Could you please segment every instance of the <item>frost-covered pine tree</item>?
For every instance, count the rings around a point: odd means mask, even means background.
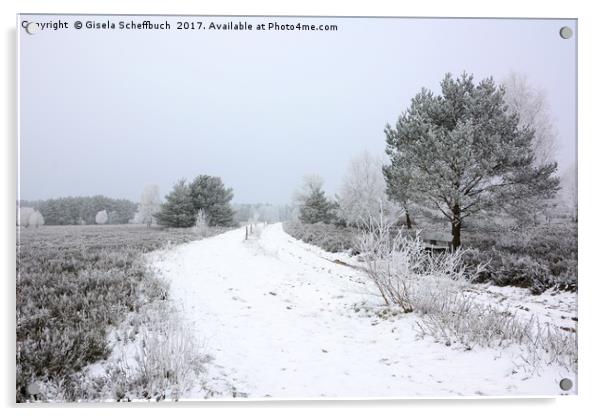
[[[322,180],[318,175],[305,176],[303,188],[297,193],[296,198],[299,208],[299,215],[298,219],[302,222],[311,224],[319,222],[328,223],[332,222],[336,217],[335,212],[337,207],[336,204],[326,198],[325,193],[322,189]]]
[[[398,164],[411,174],[412,196],[420,202],[438,210],[451,224],[452,244],[455,249],[461,245],[461,232],[463,220],[467,217],[486,209],[500,208],[521,199],[548,198],[554,195],[558,188],[558,179],[554,177],[557,163],[536,163],[532,142],[534,138],[534,129],[519,126],[519,115],[508,112],[504,99],[504,90],[498,87],[490,77],[475,85],[472,75],[465,74],[455,79],[448,73],[441,83],[441,95],[424,88],[413,98],[410,106],[399,118],[395,127],[386,126],[387,151],[393,163]]]
[[[155,216],[159,224],[163,226],[181,228],[194,226],[196,222],[198,211],[194,206],[193,199],[189,187],[183,179],[174,185],[173,189],[166,197],[166,201],[161,205],[161,209]]]
[[[95,220],[96,224],[102,225],[107,223],[108,219],[108,214],[106,210],[100,210],[96,215]]]
[[[338,195],[339,215],[347,224],[361,227],[368,224],[373,220],[380,217],[381,212],[390,222],[394,222],[399,214],[399,210],[390,200],[386,192],[387,188],[383,172],[383,160],[372,155],[367,150],[351,160]]]
[[[224,186],[221,178],[207,175],[198,175],[190,184],[190,192],[194,206],[195,212],[203,211],[209,226],[229,226],[233,224],[234,212],[230,204],[233,197],[233,190]]]
[[[155,222],[155,216],[160,210],[160,204],[159,187],[156,185],[147,185],[145,188],[141,196],[137,212],[135,218],[138,223],[145,224],[149,227]]]

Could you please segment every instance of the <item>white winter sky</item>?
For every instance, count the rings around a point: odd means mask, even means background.
[[[43,31],[31,36],[19,29],[20,198],[31,199],[100,194],[137,200],[146,184],[157,184],[165,195],[177,180],[205,174],[221,176],[227,186],[234,188],[234,202],[288,203],[305,174],[316,173],[322,175],[329,195],[338,190],[349,160],[364,150],[377,154],[385,153],[384,124],[393,124],[422,86],[439,93],[439,83],[447,71],[459,76],[463,70],[474,74],[477,80],[490,76],[499,81],[513,71],[525,74],[530,83],[545,90],[559,136],[557,157],[561,172],[576,159],[576,39],[564,40],[558,34],[562,25],[577,29],[574,20],[511,20],[360,18],[314,18],[152,17],[152,22],[170,21],[171,31],[73,30],[74,21],[144,21],[143,17],[56,16],[21,16],[22,20],[43,22],[63,20],[69,22],[69,30]],[[209,31],[175,31],[177,20],[216,22],[338,24],[337,32]]]

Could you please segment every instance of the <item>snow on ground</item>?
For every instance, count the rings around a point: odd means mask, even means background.
[[[386,397],[471,395],[554,395],[563,393],[558,386],[560,379],[572,376],[559,367],[550,367],[536,374],[521,372],[518,350],[477,349],[465,351],[445,346],[428,339],[417,339],[413,326],[417,317],[412,313],[384,319],[369,313],[358,313],[358,304],[379,305],[379,299],[374,288],[361,271],[332,261],[337,258],[347,260],[344,255],[333,255],[294,239],[283,231],[281,224],[273,224],[246,241],[244,228],[151,254],[148,258],[161,276],[170,281],[171,296],[180,306],[194,333],[215,359],[208,367],[207,385],[219,392],[226,385],[233,385],[238,393],[251,398]],[[187,399],[203,398],[205,394],[199,389],[189,392]],[[513,297],[487,287],[496,302],[500,296]],[[541,310],[548,311],[542,302]]]

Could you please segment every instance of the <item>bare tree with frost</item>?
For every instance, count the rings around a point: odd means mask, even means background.
[[[44,225],[44,219],[41,213],[33,208],[29,207],[20,207],[19,210],[19,214],[17,220],[17,225],[25,227],[31,227],[36,228]]]
[[[557,148],[557,131],[551,113],[547,99],[546,92],[542,89],[530,84],[526,75],[515,72],[511,72],[501,83],[505,91],[504,100],[510,113],[516,113],[519,117],[518,128],[528,128],[534,130],[534,136],[531,145],[534,151],[535,163],[540,165],[554,162]]]
[[[339,215],[348,224],[361,227],[367,225],[371,218],[377,218],[382,211],[389,222],[393,222],[399,214],[399,209],[390,200],[387,195],[387,187],[382,169],[383,163],[382,159],[365,151],[351,160],[338,195]]]
[[[147,185],[145,188],[141,196],[140,201],[136,215],[136,221],[140,223],[145,224],[149,227],[155,222],[155,215],[160,211],[161,207],[160,208],[161,203],[159,193],[159,187],[156,185]]]
[[[508,108],[508,113],[518,115],[519,119],[518,127],[531,129],[534,133],[531,145],[533,152],[535,166],[541,166],[556,162],[557,143],[558,135],[548,102],[546,91],[530,82],[526,75],[513,71],[501,82],[505,92],[504,100]],[[519,224],[537,224],[542,216],[548,219],[558,201],[545,198],[540,199],[528,198],[523,200],[517,200],[511,205],[506,209]]]

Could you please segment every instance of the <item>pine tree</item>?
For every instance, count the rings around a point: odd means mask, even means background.
[[[395,128],[387,126],[385,131],[387,138],[387,152],[391,158],[393,171],[410,173],[412,179],[406,192],[421,203],[437,209],[451,222],[452,244],[454,249],[460,247],[462,222],[466,217],[486,209],[498,209],[521,199],[536,198],[548,198],[554,195],[558,188],[558,179],[553,176],[556,170],[556,162],[536,164],[533,147],[534,131],[529,127],[520,127],[518,114],[508,112],[504,100],[504,90],[498,87],[490,77],[475,85],[473,77],[465,74],[454,80],[449,73],[441,83],[441,96],[424,88],[412,101],[409,109],[400,116]],[[387,178],[394,193],[397,184],[393,175]]]
[[[229,226],[233,224],[234,212],[229,204],[233,197],[233,192],[231,188],[225,188],[221,178],[207,175],[198,175],[190,185],[190,191],[195,211],[203,210],[207,222],[209,226]]]
[[[190,189],[183,178],[174,185],[173,190],[166,197],[166,202],[161,205],[161,210],[155,216],[159,224],[164,226],[180,228],[191,227],[195,225],[198,210],[195,209]]]
[[[299,218],[301,222],[313,224],[319,222],[330,223],[336,218],[334,213],[336,208],[335,204],[327,199],[323,190],[319,187],[315,187],[311,191],[300,208],[300,213]]]

